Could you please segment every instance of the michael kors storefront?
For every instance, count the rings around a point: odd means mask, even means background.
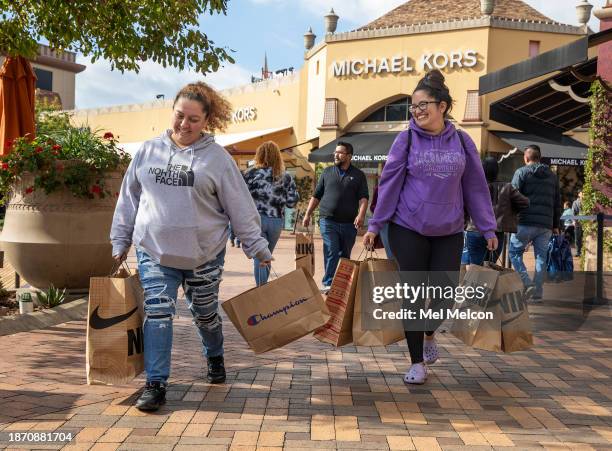
[[[470,135],[482,153],[506,154],[515,147],[512,140],[504,138],[503,133],[522,133],[489,119],[489,106],[498,100],[525,87],[525,83],[479,97],[479,77],[584,37],[585,28],[558,24],[518,0],[499,1],[493,14],[482,14],[479,0],[456,0],[453,8],[440,9],[433,17],[431,0],[412,0],[358,30],[336,33],[332,22],[328,22],[328,33],[315,44],[313,34],[305,34],[304,66],[299,69],[224,91],[234,108],[233,120],[228,129],[216,139],[229,150],[241,167],[245,169],[259,143],[272,139],[284,149],[285,160],[297,177],[314,176],[314,163],[329,161],[336,140],[341,138],[354,143],[356,164],[365,167],[374,178],[380,169],[395,135],[408,126],[410,96],[420,78],[429,70],[436,68],[443,72],[455,102],[451,116],[455,124]],[[149,104],[77,111],[76,118],[94,127],[113,131],[129,149],[134,149],[144,140],[161,133],[170,118],[171,101],[156,101]],[[588,140],[587,133],[579,129],[571,136],[574,147],[583,149]],[[542,145],[544,157],[572,159],[571,155],[547,155],[547,146]]]

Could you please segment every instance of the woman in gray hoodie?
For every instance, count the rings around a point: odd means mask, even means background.
[[[266,240],[261,236],[260,217],[241,174],[232,158],[224,148],[214,142],[214,137],[204,131],[224,130],[232,112],[229,103],[205,83],[199,82],[184,86],[175,97],[170,129],[157,138],[144,142],[132,161],[124,178],[114,216],[111,232],[113,255],[117,261],[124,261],[131,245],[136,247],[139,273],[144,292],[144,359],[147,379],[145,388],[135,406],[144,411],[157,410],[165,401],[166,384],[170,374],[172,339],[172,321],[175,313],[178,288],[183,287],[187,303],[203,344],[203,353],[208,362],[207,380],[212,383],[223,383],[225,379],[222,324],[218,309],[218,294],[224,262],[229,222],[243,246],[244,253],[250,258],[256,257],[265,265],[269,265],[272,258]]]

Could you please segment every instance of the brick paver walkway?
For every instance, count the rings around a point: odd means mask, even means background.
[[[176,321],[172,373],[167,404],[156,414],[144,414],[131,407],[143,377],[124,387],[90,386],[85,385],[85,321],[76,321],[43,330],[0,337],[0,447],[37,449],[50,448],[107,450],[122,449],[233,449],[240,450],[269,449],[495,449],[514,446],[523,449],[612,449],[612,339],[609,307],[588,311],[576,303],[546,300],[544,305],[531,308],[536,344],[533,350],[507,355],[469,349],[448,333],[440,333],[441,360],[430,368],[430,378],[425,386],[406,387],[401,378],[409,363],[405,342],[382,348],[347,346],[337,350],[308,336],[281,349],[258,356],[249,351],[229,321],[225,321],[227,384],[211,387],[202,378],[204,372],[199,340],[183,303]],[[229,248],[221,296],[224,300],[254,285],[251,264],[238,249]],[[27,445],[9,441],[12,432],[52,432],[73,434],[71,443],[49,442]],[[277,246],[275,266],[280,275],[293,267],[293,240],[285,235]],[[323,266],[317,258],[317,282]],[[318,258],[321,251],[320,240],[317,244]]]

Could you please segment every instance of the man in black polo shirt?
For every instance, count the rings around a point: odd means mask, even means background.
[[[320,212],[320,229],[323,240],[325,273],[323,279],[324,289],[328,289],[331,284],[340,257],[349,258],[356,238],[358,228],[363,226],[368,202],[368,188],[365,174],[351,164],[353,149],[351,143],[339,141],[334,153],[334,166],[327,167],[322,173],[303,219],[303,226],[308,228],[313,211],[319,206]]]

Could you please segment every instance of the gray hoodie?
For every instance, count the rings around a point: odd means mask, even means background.
[[[120,255],[133,244],[164,266],[186,270],[193,269],[214,258],[227,245],[229,221],[241,242],[244,253],[251,259],[254,255],[261,260],[271,259],[267,241],[261,236],[260,217],[242,176],[233,160],[226,150],[214,142],[212,135],[205,135],[191,146],[182,150],[173,143],[168,130],[157,138],[144,142],[127,169],[115,211],[110,236],[114,255]]]

